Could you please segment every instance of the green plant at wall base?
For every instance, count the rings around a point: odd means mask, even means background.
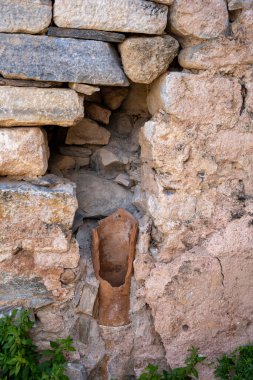
[[[0,319],[0,380],[68,380],[69,378],[64,374],[67,364],[63,353],[76,350],[72,346],[72,340],[69,336],[67,339],[60,339],[50,342],[51,349],[45,351],[39,352],[33,343],[29,335],[34,322],[30,320],[29,312],[24,310],[20,312],[14,310],[10,316],[6,316]]]
[[[196,368],[197,364],[205,360],[204,356],[199,355],[197,348],[193,347],[189,350],[189,354],[185,361],[185,365],[186,366],[172,369],[170,372],[164,371],[160,375],[158,371],[158,367],[150,365],[146,368],[144,373],[140,376],[138,380],[181,380],[198,379],[198,372]]]
[[[216,368],[214,373],[216,378],[223,380],[253,380],[253,344],[248,345],[244,346],[238,348],[229,355],[223,355],[218,361],[218,365]]]

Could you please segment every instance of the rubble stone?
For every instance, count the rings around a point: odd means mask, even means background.
[[[0,175],[35,176],[39,176],[45,174],[48,164],[48,158],[49,154],[46,134],[39,128],[0,128]]]
[[[110,137],[110,132],[106,129],[100,126],[96,122],[89,119],[85,118],[80,123],[73,127],[69,129],[66,139],[66,144],[74,144],[78,145],[89,144],[104,145],[108,144]]]
[[[141,83],[149,84],[160,75],[165,72],[177,54],[179,46],[178,42],[173,37],[166,35],[167,36],[147,37],[131,37],[126,39],[123,43],[119,45],[119,48],[125,73],[132,82]]]

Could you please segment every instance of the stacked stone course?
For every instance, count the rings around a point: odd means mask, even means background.
[[[77,350],[69,359],[68,375],[74,380],[137,377],[148,363],[154,363],[165,369],[183,364],[187,349],[192,345],[200,347],[201,353],[213,358],[252,339],[252,303],[249,295],[252,290],[252,203],[253,137],[253,74],[252,25],[253,5],[252,0],[54,0],[0,0],[0,288],[0,307],[3,312],[16,307],[32,308],[36,316],[34,338],[41,347],[46,347],[50,339],[72,335]],[[115,327],[98,326],[97,318],[99,283],[95,276],[91,258],[91,229],[96,227],[99,220],[113,213],[119,207],[131,212],[140,223],[131,293],[130,325]],[[204,367],[200,369],[200,380],[213,379],[212,371]]]

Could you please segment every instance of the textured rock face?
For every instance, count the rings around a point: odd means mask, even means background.
[[[77,144],[75,145],[89,144],[106,145],[109,141],[110,136],[110,132],[104,128],[100,126],[96,122],[89,119],[85,118],[80,123],[73,127],[69,129],[66,139],[66,144]]]
[[[232,126],[238,119],[242,103],[241,94],[241,87],[238,80],[228,79],[220,76],[214,77],[198,76],[193,74],[183,73],[170,73],[164,75],[155,82],[148,96],[148,101],[149,111],[153,114],[162,109],[177,119],[205,124],[213,123],[218,124],[220,123]]]
[[[60,27],[84,29],[91,29],[126,32],[154,34],[160,34],[164,31],[167,21],[167,8],[163,5],[157,4],[151,1],[141,0],[77,0],[70,2],[67,0],[56,0],[54,6],[54,21],[56,25]]]
[[[211,40],[195,46],[186,48],[181,51],[179,55],[179,62],[182,67],[189,69],[203,70],[224,68],[228,67],[233,68],[238,65],[245,65],[253,63],[253,50],[252,43],[248,41],[233,40],[224,38],[220,38],[217,40]]]
[[[178,42],[173,37],[169,36],[159,37],[134,37],[126,39],[120,46],[120,51],[124,70],[129,79],[134,82],[149,84],[166,70],[177,54],[179,46]]]
[[[26,182],[8,182],[3,179],[0,183],[0,215],[2,215],[0,222],[1,239],[0,240],[0,252],[15,252],[16,248],[31,251],[61,252],[69,250],[69,237],[75,211],[77,205],[73,185],[69,183],[56,183],[54,177],[48,181],[47,187],[39,186],[40,182],[36,185]]]
[[[226,0],[217,0],[213,1],[207,0],[194,0],[190,2],[186,0],[175,0],[172,5],[170,11],[170,24],[173,32],[179,35],[188,37],[190,36],[202,39],[206,39],[215,38],[226,31],[228,24],[228,14]]]
[[[5,87],[0,87],[0,126],[10,127],[11,126],[33,126],[48,125],[71,126],[76,123],[82,118],[84,113],[83,100],[82,96],[78,95],[75,91],[66,89],[51,89],[16,87],[3,86]]]
[[[47,169],[49,152],[48,150],[46,134],[39,128],[0,128],[0,175],[14,175],[37,176],[45,174]]]
[[[114,212],[118,208],[125,208],[131,212],[134,208],[131,204],[132,193],[119,185],[110,181],[106,179],[100,178],[93,174],[89,172],[85,171],[81,171],[77,179],[77,197],[79,206],[84,212],[86,217],[92,217],[107,216]],[[71,180],[74,180],[73,176]]]
[[[118,58],[114,49],[110,44],[99,41],[81,40],[76,40],[69,38],[56,38],[44,36],[12,35],[4,34],[0,34],[1,53],[0,68],[0,72],[4,77],[13,78],[43,80],[43,81],[76,82],[91,84],[112,85],[129,85],[120,66]],[[15,56],[12,54],[15,50]],[[36,49],[36,54],[33,53]]]
[[[48,27],[51,22],[52,14],[52,5],[51,0],[21,0],[23,1],[15,0],[1,0],[0,3],[1,14],[0,25],[0,32],[9,33],[28,33],[35,34],[39,33],[43,31]]]

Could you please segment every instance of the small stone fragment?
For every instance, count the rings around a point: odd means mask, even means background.
[[[202,39],[209,39],[217,37],[225,32],[229,23],[227,7],[225,0],[193,0],[190,2],[187,0],[175,0],[170,9],[170,23],[173,33],[183,36],[190,36]]]
[[[78,312],[92,316],[94,316],[95,309],[98,291],[98,287],[95,287],[91,285],[87,284],[83,289],[82,295],[78,306],[77,309]]]
[[[55,155],[51,157],[49,163],[49,169],[51,170],[55,168],[56,168],[61,171],[63,171],[73,169],[75,168],[75,160],[73,157],[60,155]]]
[[[0,33],[1,56],[0,65],[0,74],[7,78],[24,79],[30,79],[46,81],[68,82],[115,86],[128,86],[128,82],[121,68],[119,59],[115,49],[111,44],[100,41],[84,40],[79,40],[68,38],[58,38],[46,36],[35,36],[20,34],[8,34]]]
[[[70,146],[61,146],[59,149],[60,153],[63,155],[75,157],[89,158],[87,157],[91,156],[92,152],[91,150],[84,147]]]
[[[96,92],[100,91],[100,88],[98,87],[93,86],[85,84],[77,83],[69,83],[68,85],[69,87],[77,92],[84,94],[89,96],[95,93]]]
[[[79,157],[75,157],[76,166],[80,167],[89,166],[90,162],[90,158],[88,157],[89,158]]]
[[[128,93],[128,88],[122,87],[123,88],[117,87],[119,88],[113,87],[102,87],[101,90],[102,97],[104,104],[110,108],[111,110],[115,110],[119,108],[126,97]]]
[[[151,1],[141,0],[94,0],[91,2],[88,0],[72,0],[70,3],[69,0],[56,0],[54,4],[54,22],[59,27],[83,29],[90,29],[110,31],[157,34],[162,34],[166,26],[167,20],[167,14],[168,10],[166,6],[155,3]]]
[[[0,18],[0,32],[9,33],[24,33],[37,34],[43,32],[49,25],[51,21],[52,15],[52,4],[51,0],[0,0],[1,17]]]
[[[219,76],[211,78],[208,78],[198,75],[187,73],[172,72],[172,73],[162,75],[152,86],[148,99],[148,104],[151,114],[154,114],[160,110],[164,111],[180,120],[185,120],[189,122],[196,122],[202,124],[222,124],[230,126],[234,125],[238,119],[242,102],[241,95],[241,87],[238,80]]]
[[[60,279],[62,283],[67,285],[68,284],[72,283],[75,280],[76,276],[73,270],[71,269],[65,269],[63,273],[62,274]]]
[[[111,111],[106,108],[101,106],[94,103],[88,103],[85,108],[86,114],[89,118],[98,122],[100,122],[107,125],[109,124],[110,117],[111,115]]]
[[[0,128],[0,175],[35,176],[40,176],[46,173],[48,163],[49,151],[48,149],[46,133],[39,128]]]
[[[127,188],[131,188],[131,187],[133,184],[133,182],[126,173],[122,173],[120,174],[113,180],[117,183]]]
[[[0,126],[10,127],[11,126],[35,126],[46,125],[71,126],[81,120],[84,114],[83,98],[74,91],[69,89],[54,89],[34,88],[4,86],[0,88]]]
[[[96,122],[86,118],[84,118],[80,123],[73,127],[69,129],[66,139],[66,144],[72,145],[70,144],[82,145],[87,144],[104,145],[108,144],[110,137],[110,132],[104,128],[98,125]]]
[[[169,65],[173,60],[177,54],[179,47],[177,40],[167,34],[166,36],[148,37],[133,37],[126,39],[123,43],[119,45],[119,48],[125,73],[133,82],[149,84],[150,83],[164,72],[166,71]]]
[[[128,163],[124,161],[123,157],[120,157],[113,152],[108,149],[104,148],[100,148],[102,149],[97,150],[92,157],[92,167],[95,167],[96,171],[99,173],[106,175],[107,178],[111,178],[115,177],[119,170],[124,170],[124,166]]]
[[[166,5],[168,5],[168,6],[172,4],[174,0],[154,0],[154,2]]]

